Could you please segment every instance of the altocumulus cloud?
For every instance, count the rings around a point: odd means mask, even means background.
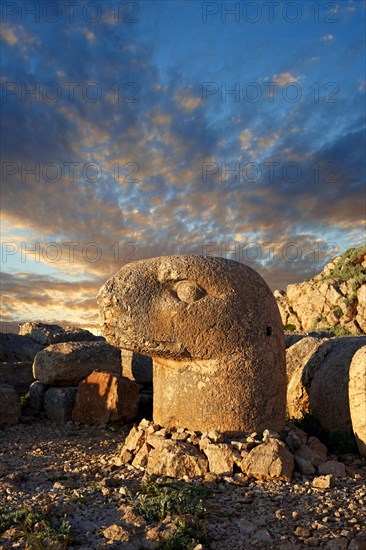
[[[94,22],[82,15],[83,1],[72,22],[65,15],[52,23],[44,17],[9,15],[2,24],[2,198],[4,229],[3,319],[75,319],[84,324],[97,322],[95,296],[102,282],[125,262],[163,254],[186,253],[212,253],[242,261],[257,269],[274,289],[314,273],[336,252],[361,243],[364,236],[364,209],[365,175],[362,162],[364,139],[364,68],[355,55],[362,41],[361,3],[325,15],[338,21],[331,25],[304,8],[300,20],[290,24],[283,16],[283,2],[272,22],[264,17],[253,23],[219,15],[203,18],[201,2],[132,2],[133,22],[126,22],[126,13],[116,21],[114,2],[99,2],[102,16]]]

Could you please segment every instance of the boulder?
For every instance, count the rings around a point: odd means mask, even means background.
[[[19,395],[23,395],[28,392],[30,386],[34,380],[32,370],[32,361],[27,361],[25,362],[10,362],[0,363],[0,377],[1,383],[7,384],[13,386],[16,390]]]
[[[249,476],[258,479],[280,479],[290,481],[294,470],[294,458],[292,454],[281,441],[274,439],[269,439],[268,442],[259,445],[250,451],[248,455],[243,459],[242,466],[243,472]]]
[[[46,324],[38,322],[28,322],[21,325],[19,329],[19,334],[28,337],[43,346],[48,346],[56,343],[74,341],[94,341],[101,339],[90,332],[90,331],[77,327],[68,326],[64,328],[56,324]]]
[[[48,391],[48,386],[38,381],[34,381],[31,385],[29,389],[30,405],[32,409],[38,412],[42,412],[44,409],[44,399],[47,389]]]
[[[299,456],[295,455],[294,458],[297,471],[304,475],[310,475],[314,474],[316,470],[312,463],[308,460]]]
[[[14,425],[18,423],[20,419],[21,413],[21,408],[20,399],[14,387],[10,385],[6,384],[0,384],[0,425]]]
[[[148,385],[152,385],[153,381],[153,375],[152,358],[147,356],[142,355],[131,351],[122,349],[121,351],[122,365],[122,375],[140,384]]]
[[[322,343],[326,342],[326,339],[322,339],[312,336],[305,336],[289,347],[286,352],[286,370],[288,383],[291,380],[295,372],[302,370],[312,356],[318,349]]]
[[[355,354],[352,359],[349,371],[349,382],[348,391],[350,411],[351,420],[352,424],[352,428],[356,438],[358,448],[361,456],[366,457],[366,346],[362,346]]]
[[[122,421],[127,422],[136,417],[139,397],[139,393],[137,384],[126,378],[117,378],[109,373],[101,372],[93,372],[84,380],[79,383],[78,392],[74,409],[73,408],[72,419],[83,424],[105,424],[111,421]]]
[[[0,361],[13,363],[20,362],[32,362],[37,353],[42,349],[42,345],[33,341],[30,337],[9,333],[0,333]]]
[[[44,406],[47,418],[58,423],[64,423],[72,419],[72,412],[75,404],[78,388],[74,387],[51,387],[46,392],[44,398]]]
[[[162,448],[152,449],[148,455],[147,468],[147,472],[151,475],[163,475],[174,478],[181,478],[185,476],[192,478],[202,476],[208,471],[208,462],[205,456],[199,452],[197,448],[188,443],[177,441],[174,442],[167,440]]]
[[[185,427],[195,431],[209,431],[215,428],[222,432],[261,432],[266,428],[277,431],[283,428],[285,417],[286,383],[284,334],[275,298],[267,285],[257,272],[243,264],[221,258],[183,255],[163,257],[137,261],[126,265],[101,288],[98,297],[102,321],[102,331],[108,342],[123,349],[152,357],[154,386],[153,405],[153,422],[168,427]]]
[[[349,387],[350,365],[353,357],[357,350],[366,345],[366,336],[360,336],[358,337],[349,337],[332,339],[325,343],[327,353],[318,365],[312,380],[309,392],[309,407],[311,412],[319,421],[324,430],[330,433],[351,429],[351,423],[349,395],[348,385]],[[307,370],[309,373],[310,369],[308,364]]]
[[[43,346],[48,346],[51,342],[50,340],[52,335],[59,332],[63,330],[61,326],[54,324],[46,324],[38,322],[28,322],[21,325],[19,329],[19,335],[26,336],[33,340],[35,342]]]
[[[329,352],[333,345],[326,339],[320,339],[313,337],[305,337],[286,350],[287,375],[288,379],[287,392],[287,405],[288,413],[291,418],[301,419],[303,415],[310,412],[309,393],[312,381],[315,373],[321,365],[324,358]]]
[[[99,337],[95,335],[88,330],[77,327],[65,327],[64,329],[51,335],[49,341],[47,345],[64,342],[75,342],[98,341],[105,341],[103,337]]]
[[[75,386],[82,380],[88,377],[93,371],[108,372],[118,377],[121,377],[120,355],[120,350],[111,346],[105,342],[69,342],[50,345],[38,353],[33,364],[33,372],[34,378],[48,385],[59,386]]]

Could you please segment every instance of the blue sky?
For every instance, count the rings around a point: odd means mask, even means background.
[[[248,264],[259,271],[274,290],[318,272],[332,256],[365,241],[365,2],[360,0],[322,1],[268,1],[214,2],[154,0],[134,2],[78,1],[72,9],[66,0],[38,2],[27,0],[1,3],[1,68],[2,250],[3,320],[67,320],[91,325],[98,320],[95,296],[102,283],[128,261],[160,255],[183,253],[222,255]]]

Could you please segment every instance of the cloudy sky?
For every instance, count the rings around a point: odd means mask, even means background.
[[[159,255],[190,253],[228,257],[247,264],[260,272],[273,290],[317,273],[332,256],[365,241],[365,4],[362,0],[316,1],[279,1],[203,2],[194,0],[88,1],[6,1],[1,3],[1,104],[2,108],[1,149],[2,189],[2,321],[38,320],[65,320],[88,326],[98,321],[95,297],[101,284],[127,262]]]

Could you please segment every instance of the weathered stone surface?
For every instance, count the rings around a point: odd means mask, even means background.
[[[139,450],[140,448],[143,444],[145,442],[146,436],[143,430],[139,429],[134,426],[129,433],[126,439],[124,444],[124,448],[126,448],[126,450],[131,451]]]
[[[309,360],[316,351],[325,340],[316,337],[310,336],[305,336],[288,348],[286,352],[286,370],[288,383],[292,378],[294,373],[300,369],[303,369]]]
[[[287,424],[288,429],[285,441],[291,452],[295,452],[301,445],[305,445],[307,443],[308,437],[306,433],[291,422]]]
[[[21,411],[20,399],[14,387],[10,385],[6,384],[0,384],[0,425],[14,425],[18,423],[20,419]]]
[[[349,397],[349,389],[348,391],[350,365],[353,357],[357,350],[366,345],[366,336],[338,338],[330,340],[322,345],[326,346],[327,352],[316,370],[312,380],[309,392],[309,407],[311,412],[319,421],[321,425],[327,432],[331,433],[351,428],[351,423]],[[307,371],[310,371],[308,363]],[[322,346],[318,349],[321,350]]]
[[[42,412],[44,409],[44,400],[45,394],[49,387],[46,385],[38,381],[34,381],[31,385],[29,389],[30,403],[31,408],[38,412]]]
[[[104,342],[69,342],[50,345],[38,353],[33,364],[33,372],[34,378],[48,385],[61,386],[75,386],[82,380],[88,377],[93,371],[108,372],[118,377],[121,377],[120,355],[120,350]]]
[[[295,452],[295,457],[299,457],[308,461],[316,468],[317,468],[322,464],[327,461],[327,449],[318,439],[314,437],[310,437],[307,444],[301,445]]]
[[[366,457],[366,346],[364,346],[356,352],[352,359],[349,372],[349,385],[348,390],[352,428],[355,435],[359,451],[362,456]]]
[[[348,251],[342,256],[333,259],[330,263],[326,265],[322,272],[309,280],[302,283],[287,285],[286,290],[274,292],[281,315],[283,324],[293,324],[297,330],[306,330],[323,329],[336,327],[343,328],[354,335],[366,333],[366,283],[360,283],[360,274],[366,275],[366,246]]]
[[[72,419],[72,413],[75,403],[78,388],[72,387],[51,387],[46,391],[44,399],[44,405],[47,417],[49,419],[59,423],[64,423]]]
[[[294,457],[282,442],[275,439],[270,439],[267,443],[261,444],[250,451],[246,458],[243,459],[242,466],[243,472],[250,476],[260,479],[276,479],[291,480],[294,468]]]
[[[61,326],[54,324],[46,324],[38,322],[28,322],[21,325],[19,329],[19,334],[30,338],[34,341],[44,346],[50,344],[50,339],[51,335],[59,332],[63,330]]]
[[[126,265],[100,289],[98,299],[102,316],[103,334],[112,345],[154,357],[154,421],[160,425],[188,427],[192,430],[208,431],[216,428],[220,431],[262,431],[267,428],[279,431],[284,426],[286,385],[284,337],[279,313],[272,293],[260,275],[246,265],[220,258],[193,256],[170,256],[139,261]]]
[[[209,464],[209,471],[215,474],[222,475],[232,475],[233,473],[234,460],[233,453],[232,449],[230,449],[229,445],[221,443],[217,444],[211,444],[208,444],[204,450],[204,454],[207,456]]]
[[[95,341],[101,339],[89,331],[78,327],[69,326],[64,328],[56,324],[46,324],[38,322],[28,322],[21,325],[19,329],[19,335],[26,336],[43,346],[48,346],[56,343],[74,341]]]
[[[151,475],[164,475],[175,478],[181,478],[186,475],[190,478],[202,476],[208,471],[208,462],[204,455],[197,450],[194,446],[188,443],[177,441],[173,442],[167,441],[162,449],[154,449],[150,451],[147,463],[147,472]]]
[[[25,336],[9,333],[0,333],[0,362],[9,362],[13,363],[20,362],[27,362],[32,361],[36,355],[42,348],[42,346],[31,339]]]
[[[309,393],[312,381],[316,372],[320,367],[324,359],[332,347],[332,343],[325,339],[319,339],[312,337],[306,337],[289,348],[286,353],[287,371],[288,376],[287,395],[287,406],[288,412],[291,418],[301,419],[304,414],[310,412]]]
[[[320,465],[318,469],[319,473],[324,475],[329,474],[333,475],[336,477],[345,477],[346,475],[346,469],[344,463],[337,461],[335,461],[331,460],[333,461],[328,461]]]
[[[120,379],[108,373],[102,372],[93,372],[84,380],[79,383],[78,392],[74,409],[72,415],[72,420],[85,424],[105,424],[110,421],[130,421],[136,416],[137,412],[139,393],[137,384],[130,380],[124,377]]]
[[[121,351],[122,367],[122,372],[123,376],[135,381],[140,384],[147,384],[151,385],[153,382],[153,373],[152,358],[147,356],[142,355],[131,351],[122,349]]]
[[[0,379],[1,383],[7,384],[13,386],[16,390],[19,395],[24,395],[28,390],[31,384],[34,380],[32,370],[32,362],[28,361],[26,362],[12,362],[0,363]]]
[[[134,460],[133,458],[132,465],[135,467],[146,467],[148,462],[148,455],[151,448],[148,444],[144,443],[136,454]]]

